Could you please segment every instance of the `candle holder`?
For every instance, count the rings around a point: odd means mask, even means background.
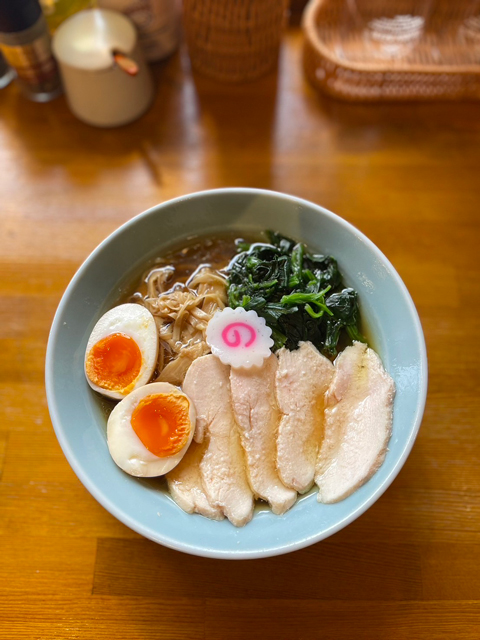
[[[149,106],[153,97],[153,85],[150,73],[140,50],[137,33],[131,21],[123,15],[114,11],[95,9],[80,12],[65,21],[55,33],[53,41],[53,50],[59,64],[68,103],[73,113],[81,120],[94,126],[111,127],[126,124],[138,118]]]

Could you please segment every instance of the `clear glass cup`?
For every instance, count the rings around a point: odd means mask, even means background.
[[[422,37],[432,8],[433,0],[396,0],[392,2],[383,0],[346,0],[343,6],[345,14],[343,18],[344,31],[349,34],[345,39],[345,46],[349,49],[346,57],[357,62],[372,61],[392,61],[408,56]]]

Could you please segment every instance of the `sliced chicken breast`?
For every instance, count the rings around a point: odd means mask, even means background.
[[[206,355],[195,360],[187,371],[182,389],[193,402],[197,413],[197,418],[195,438],[198,442],[207,439],[206,450],[200,463],[200,472],[203,487],[210,504],[221,509],[225,516],[236,526],[243,526],[252,519],[254,506],[252,490],[249,486],[245,466],[245,458],[240,439],[239,430],[234,417],[230,390],[229,367],[223,364],[214,355]]]
[[[334,368],[331,362],[326,358],[309,342],[303,342],[297,350],[291,351],[284,348],[278,352],[279,364],[276,377],[276,387],[278,404],[282,415],[279,426],[277,441],[277,466],[280,477],[284,484],[302,494],[310,489],[313,483],[318,452],[323,432],[324,395],[332,380]]]
[[[241,440],[246,455],[247,471],[250,485],[255,495],[268,502],[275,514],[280,515],[286,512],[296,501],[297,493],[283,484],[276,469],[276,440],[280,417],[275,391],[275,377],[279,362],[273,353],[261,366],[248,369],[231,369],[230,377],[234,414],[239,428]]]
[[[337,502],[347,497],[363,484],[376,472],[383,462],[391,434],[395,388],[393,380],[385,370],[378,355],[364,344],[357,342],[346,348],[338,357],[335,363],[335,376],[326,396],[324,437],[319,454],[315,480],[319,488],[318,502],[331,503]]]
[[[197,513],[213,520],[222,520],[225,516],[220,508],[212,506],[207,497],[203,488],[200,470],[200,464],[207,447],[207,440],[200,444],[192,442],[181,462],[171,471],[167,475],[167,480],[170,493],[172,497],[179,507],[190,514]]]

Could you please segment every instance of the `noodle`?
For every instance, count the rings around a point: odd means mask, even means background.
[[[160,342],[156,381],[163,381],[178,385],[182,383],[187,370],[194,359],[211,352],[206,342],[206,329],[209,321],[215,312],[225,307],[227,299],[225,278],[208,266],[201,266],[192,274],[186,284],[177,283],[169,287],[175,272],[174,266],[153,269],[147,276],[147,295],[140,301],[154,316],[159,334]]]
[[[175,271],[174,267],[168,265],[167,267],[159,268],[152,270],[148,276],[147,283],[147,294],[149,298],[153,298],[166,290],[168,281],[172,278]]]

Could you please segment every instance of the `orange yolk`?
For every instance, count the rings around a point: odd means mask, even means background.
[[[112,390],[122,390],[132,383],[139,375],[142,363],[142,357],[139,347],[133,338],[121,333],[114,333],[97,342],[92,348],[88,356],[86,364],[86,371],[89,378],[93,383],[102,388]]]
[[[189,412],[189,401],[185,396],[174,394],[156,394],[147,396],[140,401],[133,412],[131,422],[134,431],[144,445],[150,452],[159,457],[167,457],[175,454],[182,450],[189,438],[191,427]]]

